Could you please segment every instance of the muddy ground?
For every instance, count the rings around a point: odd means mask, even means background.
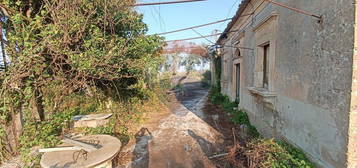
[[[121,168],[216,168],[227,168],[232,167],[223,157],[211,158],[210,157],[226,153],[228,147],[233,145],[233,130],[237,130],[233,124],[228,120],[228,116],[219,108],[208,101],[208,89],[202,87],[200,82],[186,80],[184,87],[175,91],[170,93],[170,99],[168,105],[169,109],[159,113],[151,113],[148,120],[136,135],[136,139],[126,145],[121,152],[119,166]]]

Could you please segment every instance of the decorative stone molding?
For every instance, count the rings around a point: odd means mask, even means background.
[[[255,49],[254,54],[255,58],[254,69],[254,87],[259,88],[264,87],[263,80],[263,64],[264,50],[264,46],[269,45],[268,59],[268,63],[267,67],[268,71],[268,80],[269,86],[268,84],[267,88],[270,92],[275,90],[274,84],[276,76],[275,69],[276,44],[277,38],[276,33],[277,35],[277,27],[278,17],[275,11],[273,13],[264,19],[253,28],[255,41]]]
[[[269,91],[263,88],[249,87],[248,88],[247,88],[252,95],[253,95],[260,98],[266,107],[270,108],[274,110],[276,106],[276,102],[277,94],[274,92]]]

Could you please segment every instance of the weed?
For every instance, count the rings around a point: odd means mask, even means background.
[[[204,87],[210,87],[211,83],[211,71],[207,71],[202,74],[203,77],[201,81],[201,86]]]
[[[209,98],[212,103],[218,105],[223,108],[225,112],[226,112],[231,116],[230,120],[235,124],[237,125],[241,125],[243,124],[247,126],[249,134],[254,137],[259,137],[260,135],[256,128],[253,126],[251,124],[249,120],[248,114],[246,112],[237,109],[239,103],[238,101],[232,102],[229,100],[228,96],[222,95],[220,92],[220,88],[218,87],[212,87],[211,91],[210,92]]]
[[[237,109],[239,101],[231,102],[228,97],[221,94],[219,87],[212,87],[210,93],[209,98],[211,102],[219,106],[224,109],[224,111],[228,113],[232,122],[237,125],[245,124],[248,128],[248,133],[252,138],[247,140],[247,142],[242,145],[237,145],[232,148],[230,154],[228,158],[234,165],[240,167],[263,168],[311,168],[315,167],[300,150],[294,147],[283,141],[276,140],[272,139],[266,139],[262,138],[256,128],[250,123],[248,114],[246,112]]]
[[[68,112],[55,114],[45,121],[41,122],[33,121],[29,121],[25,123],[23,132],[20,138],[21,151],[20,151],[23,161],[27,163],[31,167],[36,166],[39,162],[39,155],[30,155],[31,151],[31,148],[38,146],[47,148],[57,146],[60,142],[60,136],[63,130],[68,128],[69,124],[67,123],[71,120],[72,116],[76,114],[76,111],[70,111]]]

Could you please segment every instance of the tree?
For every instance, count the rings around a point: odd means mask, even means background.
[[[176,41],[174,42],[169,44],[164,51],[165,56],[166,54],[166,59],[165,68],[166,70],[170,70],[172,73],[172,75],[176,75],[177,73],[177,69],[179,68],[181,60],[182,60],[182,54],[186,52],[186,49],[185,44],[178,41]]]
[[[199,66],[205,64],[208,60],[208,53],[206,48],[202,46],[191,43],[191,47],[190,45],[188,52],[187,50],[187,55],[186,55],[181,63],[181,65],[185,66],[186,70],[186,76],[188,76],[195,66]]]
[[[77,93],[85,93],[89,95],[96,89],[115,91],[117,97],[131,96],[140,92],[132,86],[142,83],[148,74],[154,75],[157,71],[162,60],[160,54],[163,42],[161,37],[145,35],[148,27],[142,22],[142,16],[129,7],[136,2],[132,0],[3,0],[0,6],[8,15],[8,21],[2,23],[6,31],[7,43],[6,48],[11,64],[2,78],[4,78],[0,92],[3,102],[0,113],[7,114],[24,113],[25,120],[46,120],[48,115],[61,112],[58,108],[67,96]],[[39,117],[34,117],[34,110]]]

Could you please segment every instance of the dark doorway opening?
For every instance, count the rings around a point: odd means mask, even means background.
[[[240,99],[239,100],[240,96],[240,73],[241,69],[240,64],[236,64],[236,100],[239,101]]]

